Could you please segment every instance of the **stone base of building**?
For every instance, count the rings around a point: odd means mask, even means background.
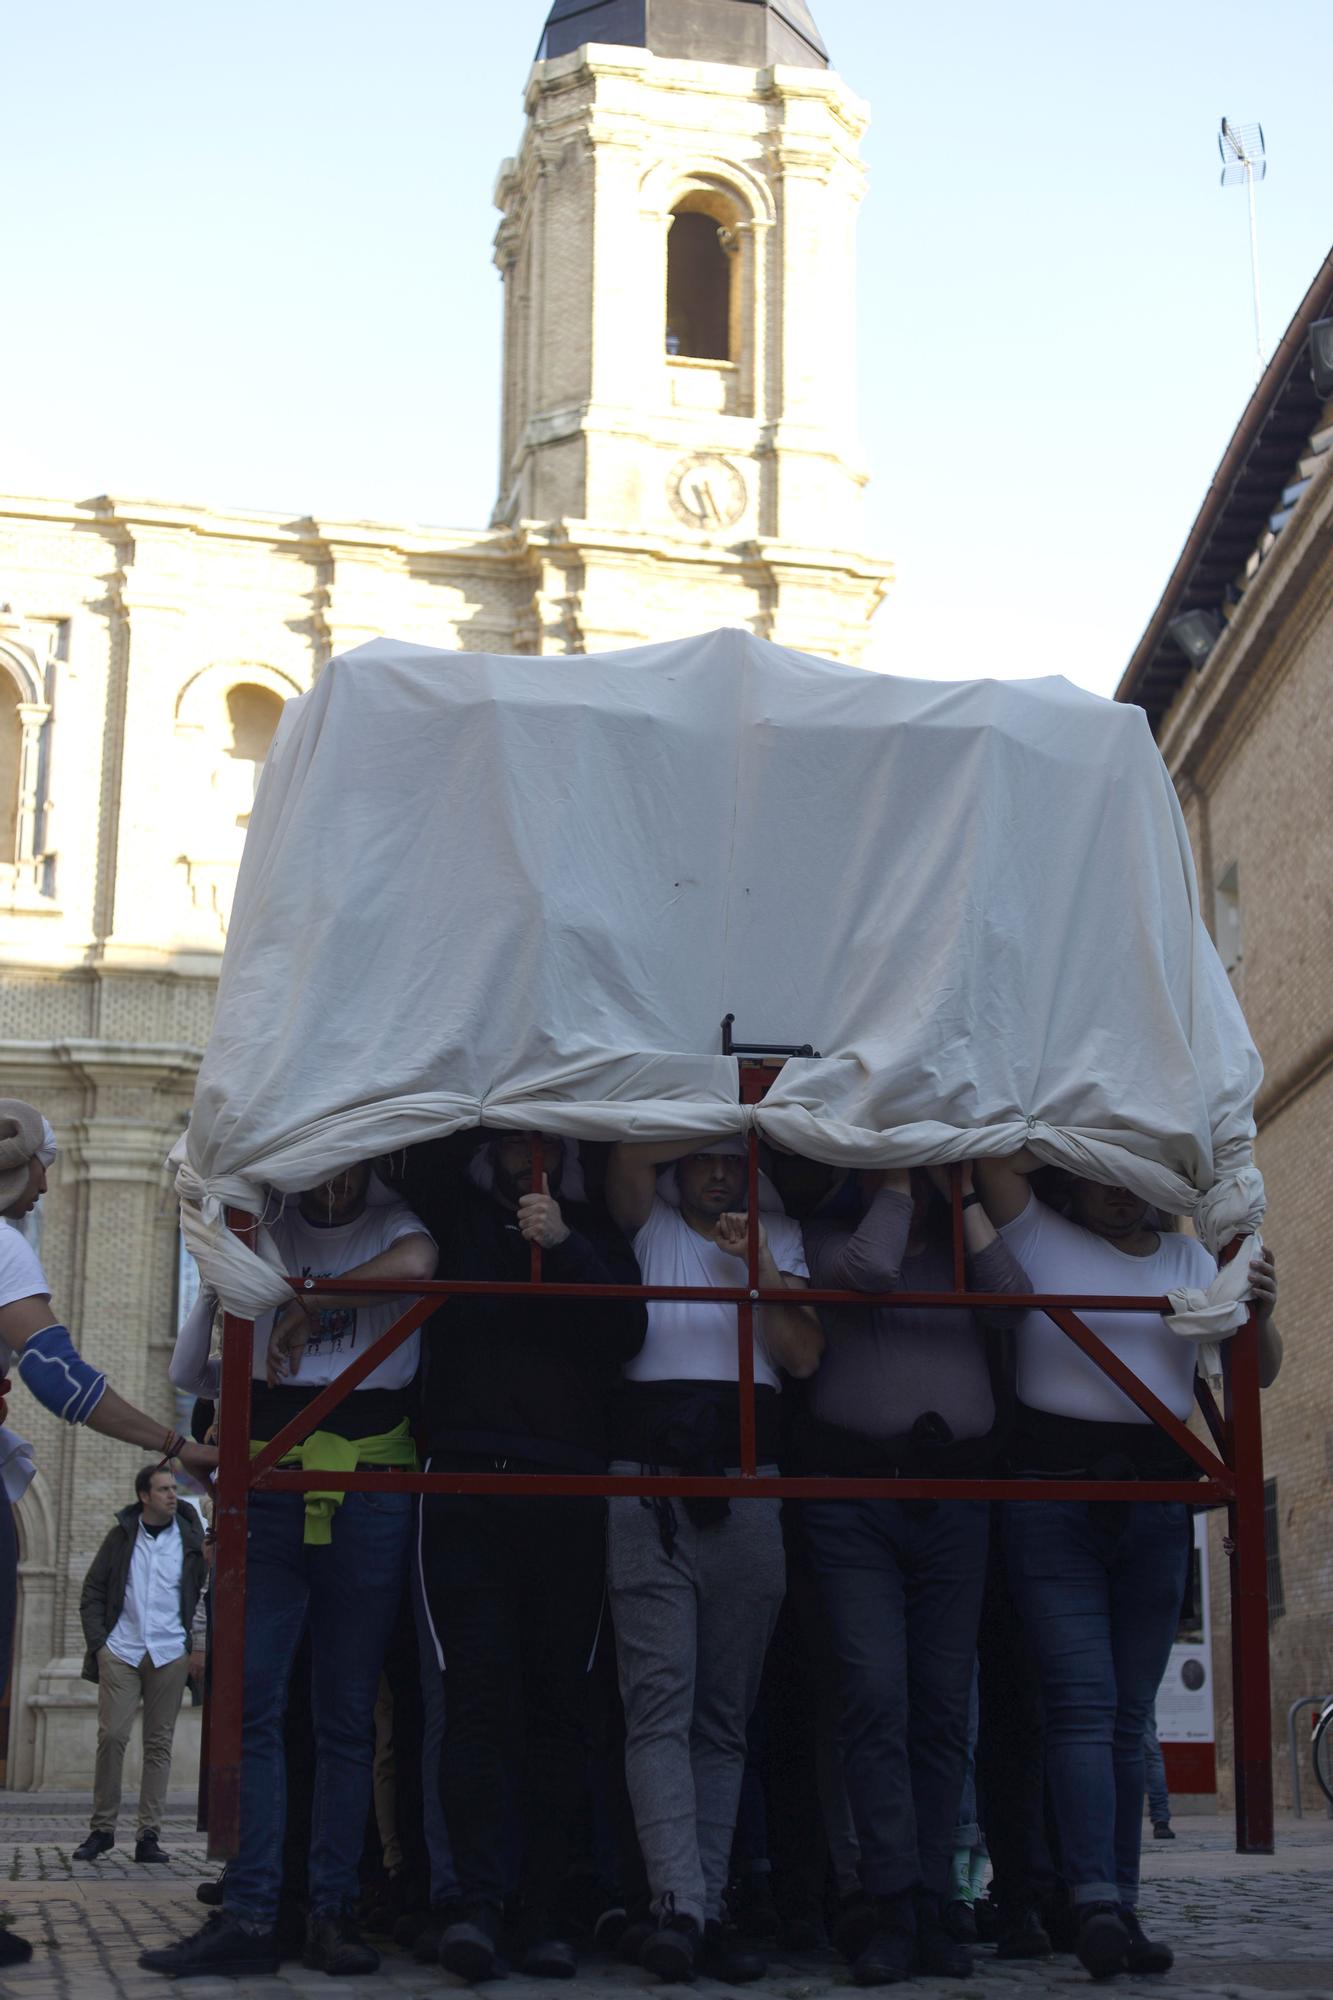
[[[81,1677],[81,1661],[73,1657],[54,1660],[39,1676],[37,1690],[28,1700],[36,1724],[32,1790],[74,1792],[85,1789],[91,1797],[98,1728],[97,1689]],[[175,1728],[170,1790],[192,1793],[197,1789],[201,1749],[203,1710],[186,1697]],[[123,1779],[122,1819],[131,1826],[142,1770],[142,1715],[136,1717],[126,1752]]]

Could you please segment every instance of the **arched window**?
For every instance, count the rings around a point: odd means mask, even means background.
[[[230,739],[224,744],[225,755],[250,768],[248,783],[248,797],[251,802],[258,787],[258,781],[282,712],[283,702],[271,689],[251,683],[240,683],[229,688],[226,695],[226,708]],[[238,825],[249,821],[249,803],[237,817]]]
[[[673,209],[667,239],[666,347],[669,355],[724,362],[735,361],[736,304],[734,295],[736,262],[735,211],[724,197],[709,190],[687,194]]]

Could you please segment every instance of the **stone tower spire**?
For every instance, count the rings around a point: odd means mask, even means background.
[[[496,255],[506,288],[500,492],[493,520],[523,536],[539,569],[528,641],[534,651],[593,650],[735,622],[781,642],[856,659],[889,577],[888,566],[861,553],[863,487],[855,408],[855,221],[865,182],[859,147],[869,113],[835,73],[805,0],[554,0],[529,80],[522,150],[499,173]]]
[[[538,50],[539,60],[566,54],[589,42],[644,47],[657,56],[698,61],[718,61],[757,67],[773,63],[828,67],[828,53],[804,0],[554,0]]]

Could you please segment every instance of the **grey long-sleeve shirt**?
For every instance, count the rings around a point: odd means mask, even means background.
[[[1019,1312],[885,1306],[826,1305],[818,1307],[827,1342],[819,1369],[808,1385],[809,1408],[817,1419],[869,1438],[887,1439],[907,1433],[926,1410],[939,1413],[959,1440],[983,1437],[993,1426],[996,1414],[986,1349],[986,1331],[1013,1327]],[[947,1245],[931,1244],[914,1256],[905,1254],[913,1206],[908,1196],[881,1188],[855,1230],[842,1221],[811,1219],[803,1227],[811,1286],[830,1289],[935,1291],[953,1289],[952,1255]],[[967,1260],[967,1284],[977,1290],[1020,1293],[1032,1290],[1026,1274],[1002,1239]]]

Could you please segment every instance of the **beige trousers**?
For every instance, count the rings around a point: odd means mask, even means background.
[[[127,1665],[104,1646],[99,1652],[99,1730],[94,1779],[92,1830],[114,1832],[120,1805],[124,1756],[136,1709],[143,1698],[143,1762],[136,1832],[160,1830],[170,1774],[174,1729],[188,1678],[188,1655],[157,1668],[146,1653],[136,1668]]]

